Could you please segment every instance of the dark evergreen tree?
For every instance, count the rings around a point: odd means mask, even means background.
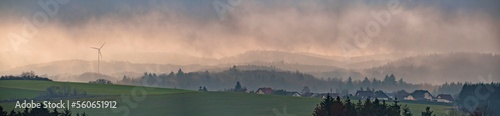
[[[403,114],[401,115],[406,116],[413,116],[413,115],[410,110],[408,106],[406,104],[403,109]]]
[[[372,112],[375,111],[373,107],[373,103],[371,102],[370,98],[367,98],[360,111],[359,110],[359,115],[362,116],[373,116],[376,115]]]
[[[392,105],[388,108],[387,115],[390,116],[399,116],[401,113],[401,108],[400,106],[402,105],[397,104],[400,102],[396,99],[398,98],[395,98],[393,105]]]
[[[334,101],[332,97],[328,95],[319,105],[318,104],[314,111],[313,116],[331,116],[331,112],[333,103]]]
[[[350,98],[348,96],[346,100],[345,99],[345,104],[346,116],[357,116],[357,113],[355,104],[351,102]]]
[[[363,109],[363,105],[361,100],[358,100],[357,104],[356,102],[356,108],[357,114],[356,112],[357,116],[362,116],[361,111]]]
[[[168,77],[172,78],[175,77],[175,74],[172,70],[168,75]]]
[[[335,100],[334,100],[330,111],[331,111],[329,116],[345,116],[346,112],[345,107],[341,100],[340,101],[340,97],[338,95]]]
[[[206,87],[204,85],[203,87],[203,91],[207,92],[208,91]]]
[[[42,107],[45,107],[42,103],[40,107],[42,108],[33,108],[29,114],[31,115],[44,116],[50,116],[50,113],[48,109]]]
[[[423,113],[422,111],[422,116],[436,116],[431,114],[433,114],[433,111],[430,110],[430,107],[426,107],[426,109]]]
[[[177,73],[176,77],[180,78],[184,77],[184,71],[183,73],[182,69],[179,69]]]
[[[399,82],[398,80],[398,85],[401,86],[405,84],[406,84],[403,79],[404,78],[400,78]]]
[[[57,108],[54,108],[52,112],[50,114],[53,116],[60,116],[58,115],[62,114],[57,111]]]
[[[12,109],[8,116],[14,116],[21,115],[20,111],[17,115],[16,112],[13,110]]]
[[[384,113],[381,114],[385,115],[389,114],[390,109],[388,107],[388,105],[387,105],[385,100],[383,100],[381,106],[380,105],[380,110],[379,111]]]
[[[368,78],[369,77],[365,77],[361,84],[363,86],[370,86],[371,84],[371,83]]]
[[[248,90],[246,88],[241,86],[240,82],[238,81],[235,86],[234,89],[235,92],[245,92]]]
[[[5,111],[4,110],[2,106],[0,106],[0,116],[7,116],[7,112]]]
[[[328,116],[326,109],[323,107],[326,107],[321,104],[318,104],[314,110],[313,115],[314,116]]]
[[[235,86],[235,90],[237,91],[241,89],[242,89],[240,82],[238,81]]]
[[[377,111],[378,112],[373,112],[373,114],[375,114],[377,116],[381,116],[386,113],[383,111],[386,109],[383,109],[382,105],[381,105],[379,100],[377,99],[376,98],[373,102],[373,111]]]
[[[349,75],[349,77],[346,83],[346,88],[348,88],[348,90],[353,90],[354,86],[354,84],[352,79]]]

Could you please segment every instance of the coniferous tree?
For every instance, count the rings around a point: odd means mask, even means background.
[[[42,108],[35,108],[31,109],[31,112],[29,112],[30,116],[32,115],[43,116],[48,116],[50,115],[50,111],[49,113],[48,109],[42,107],[45,107],[42,103],[40,107]]]
[[[235,90],[237,91],[241,89],[241,85],[239,81],[238,81],[235,86]]]
[[[7,114],[6,110],[5,112],[2,106],[0,106],[0,116],[6,116]]]
[[[59,116],[60,114],[57,110],[57,108],[54,108],[53,112],[49,113],[53,116]]]
[[[340,97],[338,95],[335,100],[333,102],[331,109],[331,111],[329,116],[345,116],[345,107],[341,100],[340,101]]]
[[[412,115],[408,107],[409,106],[405,106],[403,114],[401,114],[400,106],[396,99],[393,104],[389,105],[383,100],[381,104],[378,99],[371,101],[368,97],[364,103],[360,100],[355,106],[348,97],[343,103],[338,96],[334,99],[329,95],[319,104],[318,104],[313,113],[314,116],[412,116]]]
[[[15,111],[13,110],[12,109],[8,116],[16,116],[17,115]],[[21,114],[19,113],[18,113],[19,115]]]
[[[208,91],[206,87],[204,85],[203,87],[203,91],[207,92]]]
[[[247,89],[246,88],[241,86],[240,82],[238,81],[235,86],[234,89],[235,92],[246,92]]]
[[[331,116],[331,112],[332,106],[334,101],[332,97],[328,95],[319,105],[318,104],[314,111],[313,116]]]
[[[354,104],[354,102],[353,104],[348,96],[346,100],[345,99],[345,104],[346,116],[357,116],[357,113],[356,108]]]
[[[403,116],[413,116],[413,115],[410,110],[408,106],[406,104],[403,109]]]
[[[385,101],[386,100],[383,100],[381,106],[380,105],[380,110],[379,111],[383,113],[385,115],[389,114],[389,110],[387,105]]]
[[[180,78],[184,77],[184,71],[183,73],[182,69],[179,69],[177,73],[176,77]]]
[[[389,107],[387,112],[388,116],[399,116],[401,113],[400,107],[401,108],[399,104],[398,105],[399,101],[398,102],[397,98],[395,98],[394,103],[393,105]]]
[[[433,115],[433,111],[430,111],[430,107],[426,107],[426,109],[423,113],[422,111],[422,116],[433,116],[432,113]],[[434,114],[434,116],[435,116],[435,115]]]
[[[328,115],[326,110],[322,104],[317,104],[316,108],[314,109],[313,116],[327,116]]]
[[[370,111],[375,111],[377,112],[372,112],[377,116],[382,116],[384,113],[383,109],[384,110],[383,108],[382,110],[382,105],[381,105],[379,100],[377,99],[376,98],[373,102],[373,109]]]
[[[374,116],[373,111],[374,111],[373,107],[373,103],[371,102],[370,98],[367,98],[360,111],[359,112],[361,116]]]

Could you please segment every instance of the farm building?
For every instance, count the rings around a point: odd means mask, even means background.
[[[415,91],[408,95],[409,96],[404,97],[404,100],[421,101],[430,101],[434,98],[433,97],[427,90],[415,90]]]

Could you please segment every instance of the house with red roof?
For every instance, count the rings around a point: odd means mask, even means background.
[[[264,88],[260,88],[254,93],[259,94],[273,94],[273,90],[271,88],[265,87]]]

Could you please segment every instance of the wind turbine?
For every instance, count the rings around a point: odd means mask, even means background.
[[[105,44],[104,42],[101,46],[102,47],[96,48],[98,47],[90,47],[97,50],[98,52],[98,73],[100,73],[99,69],[100,67],[99,66],[100,60],[102,57],[101,50]]]

